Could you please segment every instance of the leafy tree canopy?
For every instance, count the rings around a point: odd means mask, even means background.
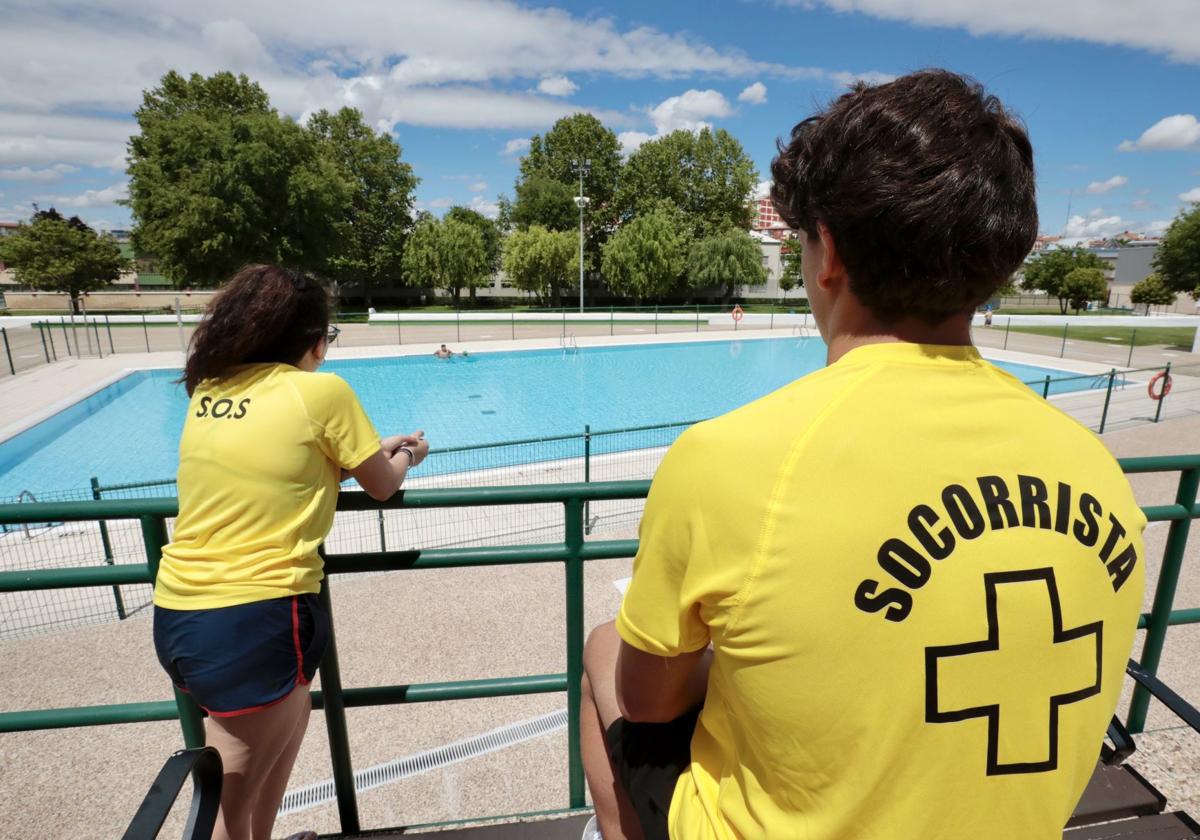
[[[512,232],[505,240],[503,251],[503,266],[510,283],[516,288],[535,293],[543,300],[549,300],[553,306],[560,306],[563,289],[569,287],[578,270],[577,238],[569,232],[550,231],[539,225],[533,225],[528,230]]]
[[[1106,263],[1095,254],[1081,247],[1076,246],[1068,249],[1061,248],[1044,251],[1029,260],[1024,266],[1022,287],[1027,290],[1039,290],[1058,299],[1060,306],[1060,312],[1065,313],[1071,298],[1066,286],[1067,277],[1074,269],[1098,269],[1103,280],[1103,272],[1107,267]],[[1098,297],[1105,297],[1102,292]]]
[[[1154,259],[1154,268],[1167,287],[1177,292],[1188,292],[1195,300],[1200,300],[1200,203],[1194,203],[1191,208],[1175,218],[1165,232]]]
[[[472,225],[452,219],[441,221],[427,215],[418,222],[409,239],[403,258],[404,273],[410,285],[439,288],[449,293],[457,304],[460,299],[462,289],[486,285],[489,276],[483,238]]]
[[[1131,293],[1131,299],[1133,303],[1149,306],[1158,305],[1170,305],[1174,303],[1178,293],[1169,287],[1157,274],[1151,274],[1133,286]]]
[[[17,281],[40,290],[66,292],[70,295],[73,309],[77,309],[77,299],[81,293],[105,288],[118,279],[123,272],[131,269],[131,262],[122,256],[118,244],[110,237],[98,235],[77,217],[67,220],[52,209],[35,213],[30,223],[21,225],[16,234],[0,239],[0,260],[10,268]]]
[[[1066,276],[1063,283],[1061,293],[1077,313],[1086,308],[1089,302],[1104,299],[1107,293],[1107,285],[1103,270],[1098,268],[1073,268]]]
[[[736,228],[727,228],[695,243],[688,254],[687,275],[689,285],[696,289],[722,287],[726,299],[732,298],[738,286],[756,286],[764,284],[767,279],[767,269],[762,264],[762,247],[747,231]]]
[[[135,116],[141,132],[130,139],[128,148],[129,200],[135,224],[133,243],[137,252],[153,256],[167,277],[180,286],[220,283],[246,262],[267,261],[316,272],[328,267],[339,243],[339,226],[355,192],[344,167],[324,154],[320,137],[276,113],[263,90],[246,77],[224,72],[206,78],[196,73],[187,78],[172,71],[153,89],[146,91]]]
[[[693,237],[705,238],[729,227],[748,229],[756,212],[748,200],[757,178],[756,168],[738,141],[723,129],[712,130],[706,128],[696,133],[680,130],[645,143],[630,156],[623,170],[615,198],[615,205],[621,220],[627,220],[646,212],[659,201],[670,201],[682,210],[688,220]]]
[[[365,124],[361,111],[344,107],[334,114],[321,109],[308,120],[307,130],[317,139],[321,154],[338,167],[342,179],[351,185],[349,199],[336,223],[337,241],[323,269],[325,276],[340,283],[360,283],[368,305],[373,285],[401,278],[404,241],[412,224],[413,194],[419,181],[409,164],[402,162],[400,146],[386,133],[377,133]]]
[[[660,205],[624,224],[614,233],[604,247],[602,254],[602,270],[606,283],[614,292],[640,300],[661,298],[677,288],[686,263],[687,236],[680,226],[678,212],[665,205]]]

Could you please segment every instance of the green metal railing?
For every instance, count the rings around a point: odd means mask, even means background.
[[[637,551],[637,540],[585,540],[585,507],[589,502],[644,498],[650,487],[646,481],[404,491],[382,504],[359,492],[340,495],[337,509],[346,511],[544,504],[562,504],[565,534],[561,542],[526,545],[326,554],[326,574],[561,562],[565,572],[566,626],[566,672],[421,684],[342,688],[335,632],[320,670],[323,690],[313,693],[314,707],[324,709],[342,832],[352,835],[360,828],[345,715],[345,708],[558,692],[567,693],[569,808],[585,806],[585,789],[579,742],[579,712],[584,638],[583,615],[583,564],[590,560],[632,557]],[[178,511],[173,497],[9,505],[0,506],[0,524],[53,521],[139,520],[147,563],[0,573],[0,592],[79,587],[99,587],[152,582],[167,538],[166,520]],[[1120,463],[1126,473],[1180,472],[1174,504],[1143,507],[1149,522],[1171,522],[1151,611],[1139,617],[1139,628],[1146,630],[1140,661],[1149,674],[1157,671],[1169,626],[1200,622],[1200,608],[1172,609],[1192,518],[1199,518],[1200,456],[1196,455],[1122,459]],[[201,712],[189,697],[176,691],[175,700],[0,713],[0,733],[21,731],[179,719],[189,748],[204,744]],[[1127,724],[1131,732],[1143,731],[1150,695],[1139,687],[1134,693]],[[333,616],[328,587],[323,587],[321,597]]]
[[[312,692],[314,707],[325,711],[339,815],[344,834],[360,831],[345,713],[351,707],[469,699],[554,692],[567,693],[569,808],[585,808],[585,789],[579,742],[579,712],[583,659],[583,563],[590,560],[631,557],[636,553],[637,540],[584,541],[584,508],[588,502],[645,498],[649,481],[404,491],[382,504],[359,492],[339,496],[339,511],[545,504],[562,504],[564,513],[564,538],[561,542],[527,545],[325,554],[326,574],[561,562],[565,571],[566,627],[566,672],[438,683],[342,688],[335,632],[331,629],[329,648],[320,668],[322,691]],[[145,564],[113,565],[0,573],[0,592],[153,583],[167,534],[165,521],[177,513],[176,498],[151,498],[9,505],[0,506],[0,523],[17,524],[29,521],[86,521],[139,520],[147,559]],[[176,690],[175,700],[0,713],[0,733],[180,719],[187,747],[204,745],[202,713],[188,696]],[[328,587],[322,588],[321,599],[333,616]]]

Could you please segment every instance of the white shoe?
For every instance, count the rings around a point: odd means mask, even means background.
[[[580,840],[603,840],[601,833],[598,827],[597,818],[593,815],[585,826]]]

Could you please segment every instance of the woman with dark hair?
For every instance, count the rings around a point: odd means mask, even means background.
[[[221,754],[225,770],[216,840],[268,840],[307,726],[311,703],[308,689],[327,644],[329,619],[318,599],[324,569],[317,550],[332,526],[340,480],[352,475],[374,499],[387,500],[429,451],[422,432],[380,439],[349,385],[336,375],[317,373],[337,328],[330,327],[328,292],[315,280],[279,267],[258,265],[241,269],[214,299],[194,336],[182,381],[191,399],[180,445],[179,511],[172,542],[165,547],[155,589],[154,638],[159,660],[174,682],[209,713],[208,740]]]

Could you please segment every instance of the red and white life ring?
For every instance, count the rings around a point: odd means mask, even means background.
[[[1153,400],[1158,401],[1162,399],[1171,392],[1172,382],[1170,375],[1165,371],[1158,372],[1149,380],[1148,387],[1148,391],[1149,397]],[[1163,383],[1160,392],[1155,392],[1155,386],[1161,379]]]
[[[739,322],[744,318],[744,313],[740,305],[735,305],[731,313],[731,316],[735,322]]]

